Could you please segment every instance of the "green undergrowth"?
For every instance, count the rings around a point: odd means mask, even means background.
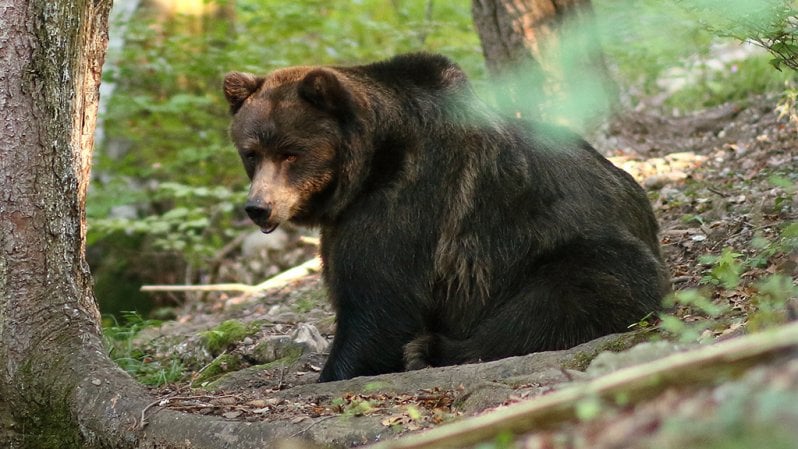
[[[260,328],[256,322],[246,323],[236,320],[227,320],[213,328],[200,334],[203,343],[211,354],[218,355],[232,345],[242,340],[246,337],[254,334],[258,332]]]
[[[734,59],[726,56],[737,49],[740,42],[760,38],[764,44],[772,43],[774,35],[788,39],[797,32],[788,26],[796,12],[785,2],[767,0],[767,8],[781,2],[786,5],[781,9],[769,10],[750,0],[734,0],[723,2],[712,0],[681,0],[674,2],[664,2],[657,0],[593,0],[603,47],[621,85],[631,87],[633,102],[648,97],[662,95],[669,80],[682,86],[669,94],[665,103],[667,107],[687,111],[705,108],[731,101],[745,100],[749,96],[768,92],[779,93],[785,90],[785,82],[796,82],[796,72],[787,68],[765,50],[754,51],[749,47],[749,54]],[[781,53],[793,58],[797,47]],[[787,26],[787,31],[782,35],[780,28]]]
[[[159,325],[161,321],[145,319],[135,312],[126,312],[120,321],[113,317],[105,318],[103,324],[103,333],[109,357],[123,369],[144,385],[159,386],[179,381],[186,377],[186,369],[178,359],[166,359],[162,360],[146,349],[134,343],[134,339],[140,332],[146,328]]]
[[[677,315],[666,313],[660,314],[660,327],[666,334],[684,342],[712,342],[717,333],[732,327],[743,327],[750,333],[781,325],[791,320],[796,312],[790,302],[798,297],[798,287],[794,278],[788,274],[768,269],[798,250],[798,222],[783,223],[775,237],[768,239],[758,235],[751,243],[749,248],[738,250],[728,247],[723,248],[719,254],[706,254],[698,260],[704,267],[704,274],[699,282],[699,287],[678,291],[666,298],[665,305],[680,311]]]

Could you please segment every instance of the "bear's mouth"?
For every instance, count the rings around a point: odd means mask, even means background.
[[[274,231],[279,225],[279,223],[277,223],[272,225],[260,228],[262,233],[267,234],[268,234]]]

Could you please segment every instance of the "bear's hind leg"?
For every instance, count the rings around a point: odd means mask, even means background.
[[[574,244],[536,264],[520,292],[502,302],[463,340],[453,339],[443,335],[425,335],[405,346],[405,364],[407,368],[423,367],[425,362],[430,365],[438,366],[490,360],[542,351],[566,349],[605,335],[628,330],[629,326],[660,307],[661,298],[668,287],[662,285],[662,279],[667,278],[660,259],[641,243],[622,241]]]

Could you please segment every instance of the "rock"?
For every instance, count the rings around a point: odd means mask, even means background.
[[[288,336],[273,336],[265,339],[256,345],[249,356],[252,361],[257,364],[265,364],[288,357],[296,358],[304,352],[305,347],[300,344],[296,343]]]
[[[268,337],[255,346],[249,356],[254,363],[261,364],[266,364],[283,358],[296,359],[302,354],[313,353],[321,353],[326,352],[328,344],[327,340],[323,337],[315,326],[303,323],[299,325],[295,331],[289,336],[284,335]]]
[[[592,377],[598,377],[618,370],[624,368],[649,362],[660,359],[669,355],[689,349],[690,345],[679,344],[667,341],[659,341],[655,342],[644,342],[622,352],[612,352],[606,351],[599,354],[591,362],[586,371],[587,374]]]
[[[267,235],[259,231],[255,231],[246,236],[242,244],[242,255],[246,258],[258,256],[264,251],[271,250],[281,250],[285,248],[289,241],[289,236],[287,232],[282,229],[278,228]]]
[[[322,353],[327,351],[329,343],[321,334],[315,326],[306,323],[302,323],[297,327],[292,336],[293,341],[305,347],[306,352]]]

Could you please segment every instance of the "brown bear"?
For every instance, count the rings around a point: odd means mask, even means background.
[[[582,139],[564,130],[502,116],[477,98],[464,72],[446,57],[428,54],[410,54],[371,64],[348,67],[291,67],[263,76],[232,72],[224,78],[224,91],[233,115],[230,133],[252,182],[245,212],[266,233],[285,221],[320,227],[323,274],[336,312],[337,328],[329,357],[318,380],[329,381],[424,367],[490,360],[541,351],[567,348],[609,333],[620,332],[658,307],[671,284],[659,250],[656,219],[644,192],[628,174],[617,168]]]

